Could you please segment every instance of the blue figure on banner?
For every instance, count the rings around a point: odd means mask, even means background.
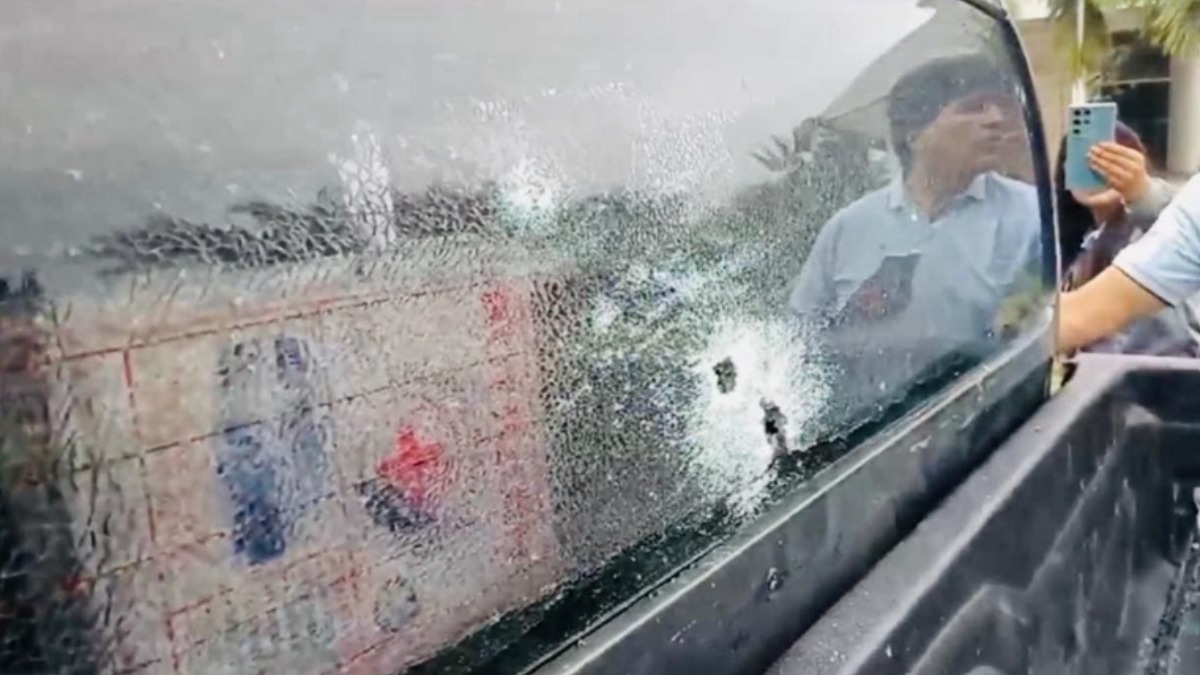
[[[265,345],[274,352],[273,358],[264,353],[264,341],[249,340],[229,345],[218,357],[219,410],[222,433],[217,443],[217,473],[231,509],[233,550],[253,566],[282,556],[302,520],[325,495],[328,470],[327,449],[330,438],[328,418],[320,414],[311,353],[306,342],[297,338],[281,336]]]
[[[286,452],[285,459],[290,463],[289,508],[296,517],[297,522],[327,496],[328,456],[327,450],[331,443],[331,426],[328,416],[322,414],[316,384],[318,374],[308,344],[296,337],[280,336],[275,341],[276,372],[285,409],[279,425],[279,434]]]

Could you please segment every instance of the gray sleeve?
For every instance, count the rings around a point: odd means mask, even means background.
[[[834,253],[837,236],[838,222],[836,218],[825,224],[819,233],[799,274],[792,284],[788,305],[792,312],[802,317],[816,319],[823,318],[830,310],[834,302],[832,279],[834,268]]]
[[[1148,191],[1141,199],[1129,205],[1128,209],[1132,217],[1149,221],[1153,221],[1167,206],[1180,190],[1178,186],[1164,179],[1156,177],[1151,177]]]

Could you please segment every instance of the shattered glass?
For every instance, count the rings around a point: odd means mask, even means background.
[[[967,5],[948,1],[520,0],[360,3],[10,0],[0,53],[0,673],[283,673],[506,672],[530,663],[760,513],[784,474],[811,477],[837,458],[849,439],[930,402],[954,379],[1041,325],[1049,287],[1022,95],[992,22]],[[920,237],[899,243],[884,233],[900,211],[861,212],[912,173],[895,149],[899,137],[909,156],[952,169],[971,157],[971,184],[932,211]],[[967,75],[937,75],[906,113],[893,104],[900,79],[942,59],[961,59]],[[928,131],[982,116],[984,153],[961,137]],[[819,270],[808,254],[852,216],[862,231],[825,248]],[[827,305],[796,305],[798,279],[816,279]],[[920,189],[958,179],[946,168]]]

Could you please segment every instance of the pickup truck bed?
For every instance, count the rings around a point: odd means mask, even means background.
[[[769,675],[865,675],[907,673],[914,675],[1127,674],[1179,675],[1200,672],[1200,552],[1195,491],[1200,484],[1200,364],[1185,360],[1092,356],[1081,359],[1072,380],[1042,408],[774,664]]]

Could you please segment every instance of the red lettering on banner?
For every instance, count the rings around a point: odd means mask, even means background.
[[[378,475],[394,488],[399,490],[408,497],[415,506],[426,508],[430,506],[429,502],[442,472],[444,453],[443,443],[428,442],[420,438],[417,431],[412,426],[404,426],[397,433],[394,453],[379,462],[376,469]]]
[[[487,315],[487,320],[489,329],[494,327],[498,324],[507,320],[509,309],[509,296],[507,290],[502,288],[493,288],[484,292],[482,297]]]
[[[514,308],[513,292],[505,286],[493,284],[481,295],[487,319],[486,334],[488,381],[491,415],[499,424],[499,435],[494,439],[498,478],[501,482],[504,501],[505,526],[509,533],[508,552],[516,560],[530,557],[530,540],[531,520],[542,517],[530,492],[530,479],[525,464],[536,461],[532,435],[526,433],[530,424],[531,396],[537,396],[531,387],[521,388],[520,383],[528,381],[528,356],[523,354],[510,355],[515,351],[532,348],[532,340],[519,340],[520,325],[518,320],[524,313]]]

